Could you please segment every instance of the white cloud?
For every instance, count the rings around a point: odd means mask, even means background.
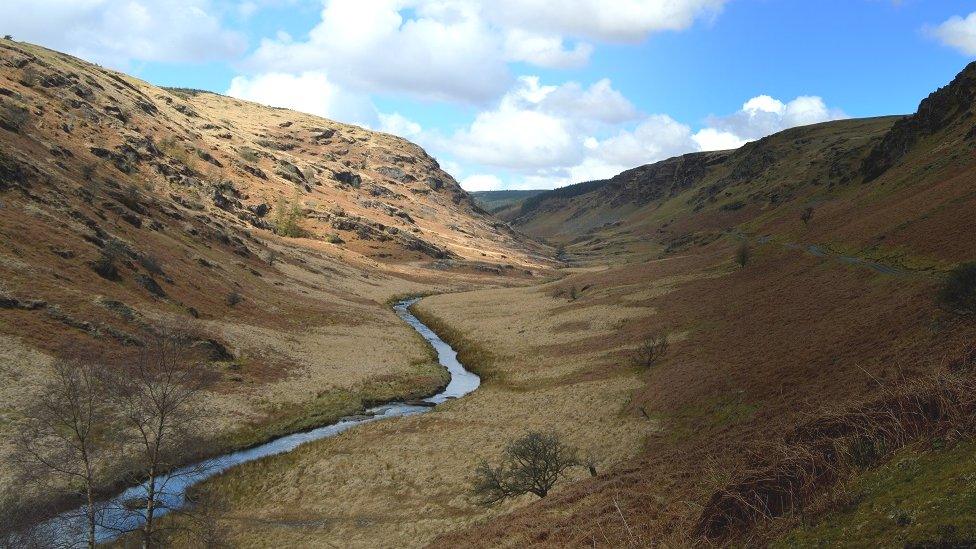
[[[224,27],[210,0],[5,0],[3,7],[3,30],[19,39],[36,42],[89,60],[124,69],[132,60],[168,62],[197,62],[233,58],[243,54],[247,42],[242,35]]]
[[[550,188],[583,181],[607,178],[634,167],[697,151],[735,149],[750,141],[792,127],[843,118],[843,112],[827,106],[822,97],[801,96],[787,102],[765,95],[750,98],[737,112],[727,116],[709,118],[705,126],[697,130],[664,114],[641,115],[625,97],[612,87],[608,80],[602,80],[586,88],[571,82],[557,86],[543,85],[537,77],[522,77],[493,110],[480,112],[470,126],[445,139],[432,139],[433,149],[450,155],[471,173],[484,173],[486,166],[496,170],[503,185],[492,188]],[[472,180],[486,184],[486,179]]]
[[[604,0],[494,0],[489,14],[493,19],[512,26],[537,31],[584,37],[613,42],[632,42],[641,40],[654,32],[683,30],[691,26],[696,19],[713,17],[720,12],[727,0],[616,0],[610,5]]]
[[[604,41],[636,41],[654,32],[685,29],[697,19],[717,14],[727,0],[616,0],[610,9],[603,0],[324,0],[320,20],[304,41],[265,39],[244,65],[254,72],[326,72],[347,88],[368,92],[409,94],[421,98],[483,104],[501,95],[511,85],[510,63],[521,62],[548,68],[568,68],[586,65],[595,47],[578,36]]]
[[[696,132],[692,137],[695,141],[699,149],[703,151],[713,151],[734,149],[739,148],[748,141],[731,132],[718,130],[714,128],[704,128]]]
[[[571,165],[578,158],[579,146],[570,123],[564,119],[533,110],[503,108],[499,110],[480,113],[468,129],[456,133],[447,146],[452,153],[466,160],[488,166],[518,169],[535,169]]]
[[[507,59],[513,61],[524,61],[538,66],[552,68],[570,68],[583,66],[588,62],[593,50],[593,45],[581,42],[576,43],[573,49],[567,49],[563,38],[557,35],[543,35],[532,33],[519,29],[512,29],[507,32],[505,43],[505,50]]]
[[[246,65],[260,71],[301,72],[311,70],[328,72],[349,88],[369,92],[406,93],[423,98],[480,102],[494,97],[508,86],[510,78],[501,50],[501,41],[481,17],[476,6],[461,2],[412,2],[392,0],[327,0],[321,14],[321,21],[311,30],[307,41],[264,40]],[[401,12],[409,7],[413,8],[409,19]]]
[[[609,164],[634,167],[692,151],[697,149],[690,127],[676,121],[668,115],[657,114],[648,116],[632,131],[621,131],[616,135],[598,143],[590,154]]]
[[[612,88],[611,80],[605,78],[595,83],[585,90],[577,83],[569,82],[554,88],[540,101],[540,106],[543,110],[609,124],[616,124],[634,120],[638,115],[637,108],[618,91]]]
[[[410,139],[418,137],[422,134],[422,129],[421,125],[407,118],[399,113],[385,114],[380,112],[379,117],[379,129],[384,132]]]
[[[945,45],[956,49],[968,56],[976,56],[976,12],[972,12],[966,17],[954,16],[937,26],[927,30],[936,38]]]
[[[585,138],[590,130],[609,124],[619,123],[637,117],[636,108],[613,88],[609,80],[604,79],[585,89],[577,83],[570,82],[559,86],[542,86],[538,77],[521,77],[516,86],[503,97],[495,109],[479,113],[469,127],[457,132],[449,139],[440,139],[440,147],[465,160],[487,166],[519,170],[538,170],[570,167],[579,162],[584,153]]]
[[[317,72],[306,72],[298,75],[282,73],[269,73],[248,77],[239,76],[234,78],[226,94],[230,96],[260,103],[271,106],[287,108],[328,118],[372,127],[376,127],[381,120],[374,106],[367,97],[348,93],[330,81],[325,74]]]
[[[464,190],[471,192],[497,190],[503,188],[503,182],[497,176],[488,174],[476,174],[463,179],[460,184]]]
[[[728,116],[710,117],[707,122],[709,127],[715,130],[699,137],[714,143],[720,140],[731,144],[736,137],[743,142],[757,139],[788,128],[846,118],[846,114],[841,110],[828,107],[822,98],[814,96],[800,96],[786,103],[766,95],[760,95],[745,102],[740,110]]]

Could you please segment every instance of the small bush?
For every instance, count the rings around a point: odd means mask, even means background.
[[[33,87],[38,84],[40,78],[36,70],[32,67],[28,67],[24,69],[22,77],[20,81],[21,84],[27,87]]]
[[[269,250],[266,255],[266,261],[269,266],[273,266],[279,261],[279,257],[278,252],[273,250]]]
[[[225,299],[227,306],[234,307],[239,304],[243,301],[243,296],[235,290],[228,293]]]
[[[165,274],[161,264],[157,258],[150,254],[143,254],[139,256],[139,263],[150,273],[162,276]]]
[[[297,201],[288,201],[283,199],[278,202],[274,212],[273,223],[273,228],[275,233],[281,236],[297,238],[303,237],[307,234],[302,224],[304,217],[304,213]]]
[[[252,163],[256,163],[259,159],[259,155],[255,150],[248,148],[242,148],[238,153],[241,158],[246,161]]]
[[[746,244],[742,244],[737,250],[734,257],[735,262],[741,267],[745,267],[749,262],[751,258],[751,248]]]
[[[559,479],[569,468],[582,465],[576,449],[563,443],[558,434],[531,432],[522,437],[510,442],[504,449],[502,463],[494,468],[486,461],[482,461],[476,468],[472,491],[482,505],[491,505],[507,499],[531,493],[541,498],[545,497]]]
[[[113,240],[106,243],[101,250],[100,257],[91,264],[92,269],[99,275],[106,279],[115,281],[119,279],[118,263],[123,260],[126,255],[126,250],[124,245],[117,241]]]
[[[638,347],[633,352],[631,356],[631,361],[634,366],[642,370],[647,370],[656,365],[667,352],[670,344],[667,335],[650,335],[644,339]]]
[[[158,147],[162,152],[174,160],[181,163],[191,169],[195,169],[196,163],[195,157],[173,136],[160,140]]]
[[[344,243],[344,240],[340,237],[338,233],[332,232],[327,237],[327,242],[338,245]]]
[[[938,299],[945,306],[959,313],[969,314],[976,313],[976,262],[968,262],[960,265],[950,272],[939,292]]]

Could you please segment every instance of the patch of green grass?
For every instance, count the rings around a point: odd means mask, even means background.
[[[688,404],[672,413],[648,412],[649,417],[660,422],[665,426],[667,434],[672,441],[679,441],[698,435],[702,428],[721,428],[742,423],[751,419],[759,409],[757,405],[744,401],[741,394],[736,393],[704,401]]]
[[[776,542],[775,547],[850,546],[899,547],[961,547],[976,543],[976,442],[967,442],[948,449],[921,452],[911,448],[901,451],[885,464],[853,479],[849,487],[851,504],[820,519],[814,524],[798,527]]]

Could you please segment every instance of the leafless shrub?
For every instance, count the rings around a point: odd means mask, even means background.
[[[240,157],[244,160],[251,163],[255,163],[259,161],[259,157],[257,152],[250,148],[243,148],[238,151]]]
[[[145,253],[141,253],[138,259],[139,263],[147,272],[161,276],[165,275],[162,265],[158,258],[151,254]]]
[[[577,450],[563,443],[558,434],[531,432],[522,437],[511,441],[504,450],[501,464],[494,468],[486,461],[481,461],[476,470],[472,491],[482,505],[491,505],[507,499],[529,493],[534,494],[541,498],[545,497],[559,479],[570,468],[581,464]]]
[[[646,337],[631,354],[631,361],[634,366],[642,370],[647,370],[655,366],[668,351],[670,344],[667,335],[661,334],[653,334]]]
[[[50,510],[29,497],[24,493],[23,486],[17,485],[0,491],[0,546],[5,548],[44,549],[58,545],[54,535],[37,524],[37,517],[46,515]]]
[[[90,548],[96,545],[95,533],[103,506],[96,499],[97,491],[110,458],[119,450],[121,441],[114,435],[112,410],[106,401],[106,385],[102,375],[103,370],[96,361],[77,352],[73,352],[55,361],[51,368],[51,376],[26,412],[17,440],[17,462],[25,479],[35,482],[47,492],[59,486],[71,486],[83,502],[81,509],[85,530],[84,538]]]
[[[133,356],[116,367],[110,378],[109,396],[124,434],[136,452],[142,475],[143,496],[137,500],[141,522],[140,536],[144,547],[154,546],[162,534],[157,518],[162,509],[175,511],[179,509],[166,509],[166,486],[182,475],[194,475],[195,469],[175,469],[193,457],[199,433],[199,424],[205,411],[202,400],[203,393],[215,379],[201,354],[192,351],[193,337],[184,329],[168,328],[147,337],[147,344]]]

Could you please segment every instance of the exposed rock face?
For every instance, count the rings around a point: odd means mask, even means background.
[[[899,162],[921,139],[970,118],[976,101],[976,62],[969,65],[948,85],[938,89],[920,103],[917,113],[906,117],[896,123],[884,138],[869,154],[863,162],[860,170],[866,182],[872,181]]]
[[[206,224],[219,217],[226,235],[245,230],[273,228],[266,219],[271,205],[283,200],[295,202],[307,213],[336,206],[385,227],[420,228],[433,249],[400,238],[387,241],[406,252],[441,250],[455,246],[475,260],[480,249],[497,245],[493,221],[476,208],[467,193],[421,148],[400,138],[280,109],[271,109],[196,90],[161,89],[52,51],[4,40],[0,44],[0,117],[6,126],[0,132],[0,191],[27,187],[30,180],[61,183],[46,186],[44,193],[71,195],[48,198],[53,202],[68,203],[81,197],[85,220],[119,220],[135,229],[164,230],[160,214],[178,221],[190,236],[214,234],[190,219]],[[347,242],[358,253],[389,257],[398,251],[358,246],[351,235],[332,235],[333,226],[316,227],[312,217],[303,229],[307,237]],[[21,150],[25,141],[7,147],[11,135],[37,141],[58,164],[30,162],[37,151]],[[118,184],[142,189],[140,200],[127,200]],[[98,221],[105,234],[97,238],[103,241],[117,233]],[[370,206],[371,198],[382,198],[384,207]],[[239,256],[243,248],[229,244]],[[519,239],[507,234],[512,245]],[[524,238],[519,245],[533,246]],[[323,184],[330,177],[336,184]]]
[[[630,203],[641,206],[653,201],[673,196],[687,189],[703,176],[709,166],[728,157],[728,152],[693,153],[628,170],[608,180],[601,180],[573,185],[541,194],[526,200],[523,205],[522,214],[528,213],[548,202],[568,199],[590,193],[614,207]]]

